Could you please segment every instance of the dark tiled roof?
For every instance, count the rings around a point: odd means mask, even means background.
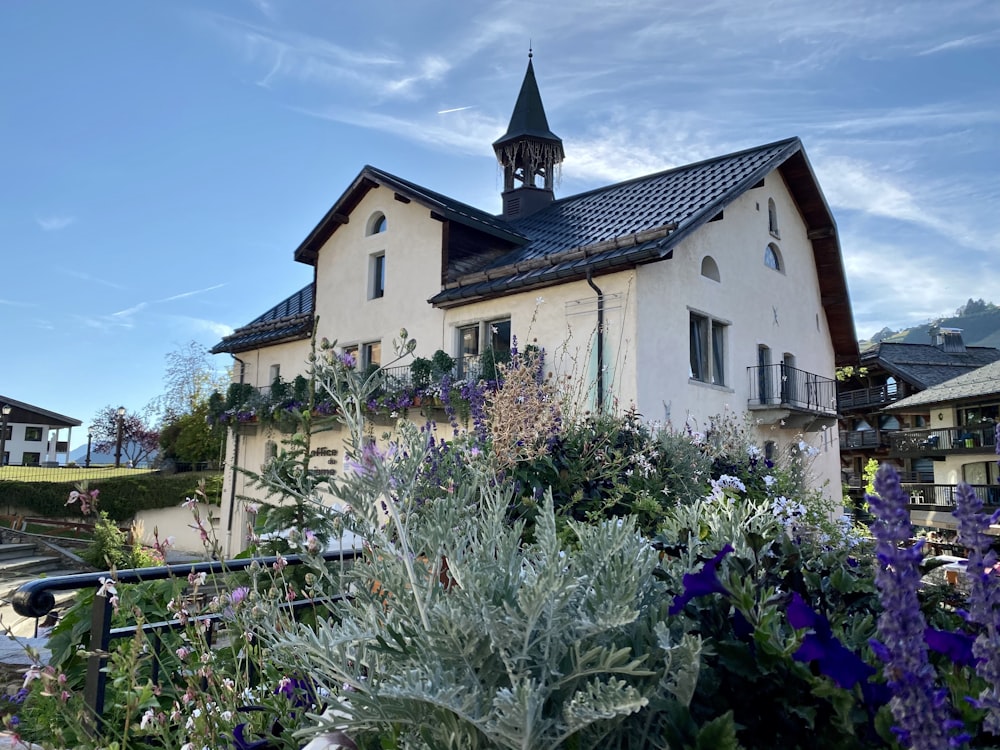
[[[67,427],[80,426],[82,421],[60,414],[14,399],[0,395],[0,406],[7,405],[12,407],[11,413],[7,418],[7,424],[44,424],[50,427]]]
[[[867,351],[861,357],[861,365],[865,366],[867,362],[877,362],[893,375],[922,390],[930,388],[1000,359],[1000,349],[985,347],[966,347],[965,352],[946,352],[934,345],[882,342]]]
[[[937,404],[996,395],[1000,393],[1000,359],[933,386],[919,393],[899,401],[887,409],[896,411],[924,405]]]
[[[211,349],[211,353],[235,353],[282,342],[307,338],[312,334],[314,304],[312,283],[259,316],[250,323],[236,330]]]
[[[430,301],[443,306],[504,291],[545,285],[564,278],[584,276],[587,270],[600,271],[666,257],[674,245],[693,230],[715,217],[721,209],[802,148],[798,138],[793,138],[617,184],[558,200],[536,213],[510,224],[516,232],[529,238],[528,243],[493,261],[481,271],[490,278],[483,280],[480,274],[471,274],[450,284]],[[547,259],[554,263],[519,272],[519,265]],[[645,232],[661,232],[659,238],[642,241]],[[618,244],[612,248],[601,248],[602,242]],[[562,252],[571,255],[571,260],[560,260]],[[585,251],[579,258],[573,250]]]

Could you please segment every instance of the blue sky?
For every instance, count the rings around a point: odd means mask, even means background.
[[[1000,300],[1000,4],[992,0],[821,3],[657,0],[546,2],[282,0],[134,2],[135,1],[0,3],[0,235],[4,259],[0,279],[0,393],[81,419],[85,426],[106,403],[139,410],[161,391],[165,355],[194,340],[209,346],[310,281],[310,267],[292,261],[292,252],[366,162],[493,212],[499,210],[500,176],[489,144],[504,131],[524,72],[529,39],[550,126],[566,143],[560,195],[792,136],[801,137],[839,225],[859,336],[952,312],[969,297]]]

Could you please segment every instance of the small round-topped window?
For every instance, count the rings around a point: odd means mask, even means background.
[[[367,228],[366,235],[372,235],[385,232],[387,228],[387,221],[385,216],[382,212],[377,212],[370,217]]]
[[[770,268],[779,271],[783,270],[781,261],[780,252],[774,243],[771,243],[766,246],[764,257],[765,265]]]

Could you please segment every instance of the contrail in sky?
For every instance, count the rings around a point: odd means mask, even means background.
[[[441,110],[436,113],[438,114],[444,114],[456,112],[466,110],[471,108],[475,105],[466,106],[448,109]]]

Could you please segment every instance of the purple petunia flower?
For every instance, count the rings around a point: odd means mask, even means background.
[[[876,673],[875,669],[866,663],[856,654],[847,648],[834,636],[828,619],[811,609],[798,593],[793,593],[786,612],[790,624],[797,630],[807,628],[813,631],[805,635],[799,648],[793,655],[794,660],[807,663],[815,661],[821,674],[831,678],[839,687],[850,690],[859,683],[863,683]]]
[[[691,599],[715,593],[729,595],[728,591],[717,578],[717,569],[726,555],[734,551],[731,544],[726,544],[713,558],[705,563],[700,571],[696,573],[687,573],[683,577],[684,592],[676,597],[668,612],[671,616],[680,613]]]

